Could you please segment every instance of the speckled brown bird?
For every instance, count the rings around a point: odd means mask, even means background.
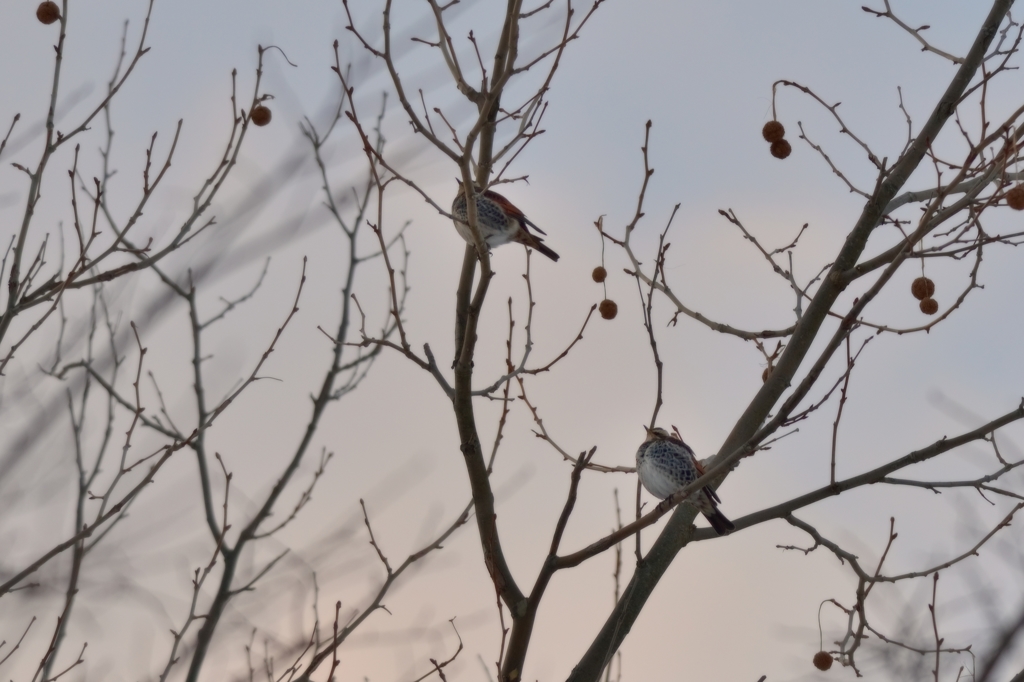
[[[637,472],[642,484],[651,494],[660,499],[665,499],[703,475],[704,469],[688,445],[662,428],[648,428],[646,439],[637,450],[636,457]],[[735,529],[734,525],[717,507],[720,498],[711,487],[705,486],[689,494],[684,502],[690,504],[703,514],[718,535],[725,535]]]
[[[547,234],[525,217],[524,213],[503,196],[490,190],[475,194],[477,221],[481,236],[488,247],[495,247],[511,242],[520,243],[538,251],[554,261],[559,260],[559,255],[544,244],[542,239],[531,232],[530,228],[541,234]],[[468,222],[467,199],[462,183],[452,205],[452,216],[456,229],[467,243],[474,244],[473,232]]]

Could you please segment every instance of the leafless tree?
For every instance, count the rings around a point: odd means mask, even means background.
[[[454,298],[454,360],[441,359],[408,321],[406,227],[387,210],[399,186],[420,196],[424,213],[450,216],[448,198],[435,196],[384,140],[384,105],[369,112],[355,93],[359,83],[334,41],[333,79],[341,94],[324,126],[307,118],[300,128],[327,210],[342,239],[337,326],[319,330],[328,356],[295,449],[280,457],[271,488],[241,510],[231,504],[233,469],[212,443],[223,414],[238,408],[238,397],[263,378],[307,291],[306,265],[295,266],[295,291],[257,360],[219,400],[208,397],[213,360],[203,351],[212,329],[261,295],[269,260],[244,292],[212,304],[217,269],[227,267],[219,250],[188,261],[187,247],[201,237],[214,245],[220,225],[205,216],[231,178],[244,139],[268,118],[271,97],[261,86],[266,59],[288,60],[281,48],[259,47],[251,101],[237,102],[233,72],[229,132],[217,168],[200,182],[188,216],[168,240],[138,239],[144,210],[160,183],[179,142],[180,122],[163,163],[155,161],[156,137],[145,152],[141,197],[122,220],[108,197],[114,97],[147,52],[148,11],[136,50],[127,62],[124,48],[103,98],[69,134],[57,131],[54,121],[69,13],[64,1],[42,152],[35,166],[16,165],[27,177],[26,208],[2,260],[7,286],[0,326],[0,375],[31,339],[54,350],[37,375],[60,386],[61,400],[41,409],[30,427],[6,436],[0,472],[12,472],[57,408],[69,424],[77,481],[72,534],[44,539],[34,556],[17,564],[0,557],[0,609],[59,575],[63,605],[32,678],[53,681],[84,663],[86,649],[59,659],[84,568],[169,461],[191,451],[208,560],[194,569],[188,609],[177,616],[157,678],[195,680],[224,672],[211,666],[213,649],[228,632],[244,644],[249,669],[232,672],[254,680],[255,631],[245,635],[225,622],[230,605],[284,565],[286,549],[264,558],[253,549],[298,519],[333,455],[324,447],[304,487],[295,480],[303,464],[315,458],[317,433],[330,407],[358,388],[378,358],[393,354],[435,381],[437,392],[423,399],[450,401],[469,484],[466,505],[431,539],[395,566],[376,539],[366,503],[358,499],[360,529],[384,575],[369,600],[346,616],[334,596],[334,613],[264,653],[263,670],[271,680],[335,679],[345,645],[409,568],[436,552],[472,516],[486,572],[495,589],[499,627],[495,668],[501,682],[527,678],[536,622],[554,575],[615,551],[615,603],[585,651],[571,652],[573,682],[623,675],[617,652],[672,562],[689,545],[719,537],[711,528],[697,528],[687,496],[707,485],[717,488],[750,457],[762,456],[806,420],[832,420],[828,483],[735,519],[737,543],[747,529],[780,519],[807,537],[806,545],[778,544],[793,552],[829,551],[849,571],[850,595],[825,598],[821,608],[842,617],[842,628],[820,629],[819,668],[838,663],[860,676],[866,646],[908,651],[928,660],[933,679],[991,679],[1022,626],[1016,621],[978,643],[991,649],[979,656],[972,641],[947,641],[943,628],[939,574],[956,569],[1004,536],[1024,502],[1016,471],[1024,461],[1005,456],[1003,428],[1024,418],[1024,402],[846,478],[836,475],[842,419],[863,352],[877,336],[927,333],[941,323],[954,324],[979,284],[984,252],[1022,244],[1024,232],[991,230],[990,218],[1024,208],[1024,175],[1018,169],[1024,101],[996,116],[991,105],[994,86],[1013,79],[1024,29],[1010,15],[1012,0],[995,0],[965,55],[940,50],[900,17],[887,1],[863,11],[895,25],[955,70],[942,97],[924,114],[903,107],[908,133],[900,149],[874,150],[814,85],[782,79],[770,85],[773,115],[763,134],[780,160],[792,153],[786,126],[862,204],[839,250],[825,257],[801,250],[803,229],[781,247],[766,246],[749,221],[730,208],[719,212],[790,291],[774,328],[752,329],[698,312],[690,294],[670,280],[672,211],[651,254],[639,242],[657,149],[651,121],[644,131],[635,214],[621,229],[593,214],[605,278],[614,260],[636,294],[646,340],[635,352],[650,353],[655,370],[649,426],[657,426],[663,403],[663,340],[681,325],[694,324],[743,342],[765,362],[763,381],[698,481],[646,508],[632,466],[597,458],[600,442],[577,448],[559,442],[533,393],[538,375],[557,374],[584,338],[598,305],[556,331],[566,340],[559,352],[538,362],[534,357],[534,301],[558,294],[535,288],[529,251],[524,272],[526,320],[519,335],[511,299],[502,347],[479,346],[481,315],[500,304],[489,295],[495,274],[474,201],[466,202],[470,231]],[[391,90],[416,137],[473,192],[524,180],[515,163],[524,148],[537,141],[561,60],[601,8],[601,0],[580,11],[568,0],[523,8],[522,0],[508,0],[492,46],[471,31],[463,41],[450,28],[457,3],[427,0],[433,24],[398,47],[391,0],[370,4],[344,1],[348,36],[389,77]],[[998,506],[1002,516],[953,554],[907,571],[888,570],[886,560],[899,538],[896,514],[871,566],[812,519],[815,504],[869,485],[938,492],[961,488],[976,491],[978,504]],[[529,417],[534,432],[565,464],[568,491],[559,515],[534,533],[542,560],[534,575],[513,570],[496,512],[492,474],[513,409]],[[102,176],[89,182],[79,173],[77,147],[70,166],[73,263],[62,256],[56,268],[46,269],[49,241],[33,223],[53,154],[103,116],[106,126]],[[577,549],[562,547],[583,486],[599,474],[618,477],[637,490],[635,519],[623,522],[616,493],[617,528]],[[166,402],[155,373],[145,372],[147,352],[162,340],[148,334],[157,317],[183,310],[191,388],[188,410]],[[791,96],[809,101],[860,150],[875,180],[864,187],[807,125],[786,118]],[[928,640],[917,630],[898,631],[875,607],[886,586],[927,584]],[[909,328],[887,322],[874,305],[903,265],[922,269],[913,287],[928,322]],[[979,442],[992,450],[985,474],[972,478],[936,479],[905,471]],[[365,158],[365,176],[350,193],[339,192],[326,151],[342,128],[352,130]],[[399,52],[411,49],[443,68],[463,102],[437,101],[400,68]],[[126,322],[112,304],[111,286],[141,278],[157,286],[145,317]],[[971,264],[964,289],[941,309],[926,270],[937,259]],[[388,293],[384,316],[362,309],[357,284],[372,272],[384,278]],[[558,13],[561,30],[551,44],[525,46],[531,22]],[[459,647],[430,661],[421,678],[445,679],[464,646],[453,621]],[[28,658],[21,643],[38,619],[25,615],[20,637],[0,659]],[[483,442],[484,407],[497,405],[494,440]],[[317,610],[321,591],[312,570],[302,578]],[[646,551],[640,534],[667,518]],[[613,319],[619,306],[606,297],[599,315]],[[669,308],[669,327],[662,329],[655,309]],[[632,543],[635,562],[624,561],[623,543]],[[494,373],[485,358],[500,357],[502,370]],[[4,406],[20,395],[5,384]],[[16,116],[0,146],[0,157],[18,121]],[[69,568],[39,577],[57,561]],[[382,15],[379,31],[365,27]],[[811,277],[797,276],[797,260]]]
[[[352,348],[353,324],[367,325],[356,295],[361,271],[377,259],[397,259],[402,270],[389,281],[394,297],[388,312],[399,321],[405,300],[405,263],[410,255],[400,231],[385,242],[367,244],[365,217],[375,198],[372,166],[367,180],[339,192],[323,154],[344,124],[345,92],[323,126],[308,119],[301,126],[305,157],[318,174],[327,211],[341,235],[341,284],[337,328],[317,333],[329,349],[322,378],[312,398],[309,417],[293,452],[283,459],[274,484],[243,521],[231,521],[232,470],[208,442],[223,414],[236,407],[238,398],[257,381],[268,379],[269,360],[299,309],[307,278],[305,261],[294,271],[295,290],[257,362],[223,396],[210,396],[211,376],[221,371],[204,349],[211,331],[259,294],[270,265],[269,255],[248,290],[232,298],[210,299],[215,278],[246,263],[215,247],[232,239],[208,212],[230,181],[246,137],[272,118],[262,80],[266,58],[288,59],[279,47],[258,48],[252,98],[240,105],[236,91],[237,72],[231,72],[230,115],[224,150],[212,173],[199,183],[186,218],[166,242],[133,234],[147,231],[143,214],[170,166],[184,122],[179,121],[164,162],[156,159],[156,132],[144,154],[141,195],[126,218],[119,218],[121,203],[110,196],[116,96],[150,48],[146,42],[153,2],[149,3],[135,51],[126,63],[129,23],[125,23],[121,53],[104,95],[68,134],[57,129],[55,121],[69,21],[68,0],[61,7],[43,2],[38,15],[42,23],[60,23],[51,93],[38,162],[32,167],[13,162],[29,178],[23,219],[7,245],[2,266],[8,285],[0,322],[0,375],[28,342],[52,345],[51,358],[31,380],[57,382],[57,397],[18,428],[9,418],[2,463],[11,514],[17,509],[14,499],[30,492],[16,482],[26,476],[26,456],[46,437],[44,423],[67,419],[71,436],[67,443],[77,470],[73,530],[69,537],[42,539],[26,550],[36,553],[24,562],[11,553],[1,561],[0,590],[11,622],[24,611],[11,601],[24,594],[31,608],[34,593],[63,580],[63,606],[31,679],[54,681],[84,663],[87,641],[68,666],[57,666],[86,565],[104,554],[104,543],[172,458],[190,450],[195,458],[195,479],[208,532],[209,561],[195,569],[187,612],[175,615],[164,666],[155,674],[161,681],[175,675],[197,680],[227,606],[239,595],[250,591],[286,557],[285,549],[254,568],[242,557],[253,556],[252,546],[278,535],[301,514],[334,454],[325,448],[315,455],[317,430],[329,408],[360,387],[381,350]],[[77,145],[70,169],[72,242],[78,251],[71,263],[64,256],[65,234],[45,234],[35,220],[58,150],[100,120],[104,123],[101,176],[88,181],[79,170]],[[184,310],[192,376],[191,410],[166,403],[157,374],[144,365],[151,344],[166,346],[168,337],[144,339],[161,319]],[[387,563],[387,576],[372,599],[345,623],[338,607],[329,641],[335,649],[374,612],[397,579],[467,521],[468,509],[454,517],[443,532],[393,570]],[[281,647],[285,656],[296,656],[283,675],[315,670],[325,658],[300,664],[306,654],[324,648],[319,617],[310,631]],[[127,283],[128,288],[146,287],[150,294],[139,323],[124,320],[122,288],[110,288]],[[0,661],[32,655],[19,650],[38,618],[26,617],[24,631]],[[24,385],[5,383],[6,407],[26,393]],[[306,460],[319,457],[305,485],[295,480]],[[385,319],[376,333],[387,340],[396,329],[396,322]],[[15,116],[0,146],[1,155],[21,117]],[[379,154],[385,141],[379,128],[382,106],[373,139]],[[57,247],[62,255],[55,267],[49,265],[46,252]],[[31,149],[32,132],[28,136],[12,153]],[[67,571],[53,570],[52,563],[70,561]],[[266,652],[263,665],[273,668],[274,653]],[[87,199],[89,211],[80,211],[79,196]],[[141,277],[159,285],[154,294]],[[188,252],[195,239],[204,249]],[[313,572],[310,592],[318,597]]]
[[[643,172],[635,216],[620,233],[597,221],[600,237],[628,258],[627,274],[637,280],[658,377],[652,427],[661,407],[661,360],[650,313],[656,299],[674,306],[673,324],[686,319],[752,343],[767,360],[764,385],[741,414],[702,478],[640,515],[636,520],[576,551],[562,552],[560,542],[584,472],[615,470],[593,462],[594,448],[575,458],[552,440],[525,394],[529,376],[551,370],[556,361],[534,367],[527,362],[531,348],[529,318],[521,361],[507,357],[507,375],[474,378],[477,327],[493,275],[489,253],[481,238],[467,246],[456,301],[456,356],[449,381],[426,343],[418,354],[403,327],[398,342],[364,336],[365,345],[391,347],[434,376],[453,406],[471,486],[484,563],[511,621],[501,647],[500,680],[510,682],[523,676],[537,612],[553,573],[580,565],[667,516],[671,517],[646,555],[637,546],[635,571],[606,621],[568,678],[574,682],[599,679],[673,559],[690,543],[715,537],[712,531],[692,526],[696,510],[679,502],[710,481],[717,486],[748,457],[752,457],[838,396],[834,433],[838,430],[851,377],[861,350],[876,334],[926,332],[955,313],[975,288],[984,249],[1018,245],[1024,232],[990,233],[982,218],[1006,205],[1021,206],[1014,169],[1021,146],[1019,127],[1024,105],[993,121],[987,110],[989,88],[1011,68],[1023,33],[1006,0],[994,2],[968,53],[958,57],[933,47],[888,6],[864,11],[897,23],[930,51],[957,66],[946,91],[919,127],[905,109],[908,131],[904,146],[890,155],[873,151],[813,87],[781,79],[772,86],[774,119],[786,119],[782,91],[790,89],[815,101],[862,150],[877,176],[872,187],[857,187],[800,125],[799,135],[864,204],[840,251],[827,262],[815,264],[816,276],[800,282],[793,271],[801,234],[784,247],[768,250],[733,211],[721,211],[793,290],[795,320],[771,330],[747,330],[701,315],[676,291],[666,275],[671,218],[662,232],[657,253],[640,257],[631,241],[644,215],[644,196],[654,171],[650,164],[650,122],[643,148]],[[814,540],[807,552],[823,546],[852,568],[858,584],[852,604],[831,601],[848,616],[848,630],[828,657],[857,670],[856,653],[868,634],[898,646],[911,646],[887,637],[870,623],[866,606],[874,585],[930,577],[970,556],[1009,524],[1022,505],[1020,492],[994,485],[1023,463],[1002,458],[994,435],[1002,427],[1024,417],[1024,401],[974,429],[938,441],[845,480],[835,478],[836,437],[832,438],[832,477],[828,485],[736,520],[738,530],[782,518]],[[436,20],[436,35],[419,41],[440,55],[460,93],[477,108],[477,119],[457,129],[442,110],[414,97],[392,56],[391,2],[383,3],[382,34],[375,42],[359,31],[349,2],[350,27],[368,51],[385,63],[413,129],[458,167],[463,186],[485,188],[520,179],[505,176],[520,149],[536,139],[552,79],[563,54],[601,3],[580,15],[566,2],[561,40],[529,57],[519,54],[521,28],[535,13],[553,11],[553,2],[526,10],[518,0],[509,0],[489,71],[472,32],[466,46],[448,30],[444,16],[454,5],[429,1]],[[1008,506],[1005,517],[964,552],[938,564],[902,574],[885,574],[882,560],[873,571],[795,514],[821,500],[873,483],[927,488],[974,487],[983,495],[998,495]],[[535,417],[538,433],[572,463],[570,491],[543,565],[529,588],[508,568],[496,520],[488,466],[477,425],[476,404],[496,397],[508,408],[512,380]],[[905,330],[870,319],[870,306],[903,264],[941,258],[974,260],[969,282],[953,303],[926,324]],[[990,473],[976,480],[936,481],[896,478],[901,471],[975,441],[988,441],[994,449]],[[381,195],[394,180],[413,186],[437,211],[445,210],[385,155],[375,152],[363,137],[368,156],[388,172],[377,177]],[[943,644],[936,620],[934,646],[915,649],[935,656],[934,678],[938,679],[941,656],[970,650]],[[764,131],[775,155],[785,159],[792,150],[778,121]],[[506,89],[543,68],[529,95],[509,104]],[[934,286],[922,282],[922,312],[935,316]],[[938,145],[947,123],[959,134],[959,145]],[[503,410],[492,452],[497,450],[505,417]],[[469,202],[469,222],[478,230],[473,202]],[[358,126],[362,114],[352,107],[348,115]],[[847,289],[859,292],[852,302],[841,296]],[[910,179],[927,184],[909,192]],[[844,365],[837,378],[829,380],[837,363]]]

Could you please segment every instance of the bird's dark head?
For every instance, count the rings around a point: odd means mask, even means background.
[[[463,190],[465,186],[465,184],[461,178],[456,177],[455,179],[459,188],[459,192]],[[479,187],[474,184],[473,187],[475,193],[479,194],[481,191]]]
[[[650,428],[645,426],[647,433],[647,437],[646,442],[657,440],[667,440],[673,438],[665,429],[658,427]]]

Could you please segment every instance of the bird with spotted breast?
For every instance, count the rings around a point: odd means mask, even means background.
[[[641,483],[651,494],[660,499],[665,499],[702,476],[704,470],[691,448],[680,438],[669,434],[664,428],[647,428],[647,437],[636,452],[636,468]],[[684,502],[694,507],[703,514],[718,535],[725,535],[735,529],[734,524],[718,509],[719,497],[711,487],[705,486],[688,495]]]
[[[474,191],[478,227],[485,244],[492,248],[511,242],[516,242],[538,251],[554,261],[559,260],[559,255],[544,244],[542,239],[531,232],[530,228],[541,234],[547,234],[525,217],[524,213],[503,196],[491,190]],[[475,240],[468,220],[468,202],[464,185],[460,182],[458,192],[452,204],[452,218],[458,232],[467,243],[474,244]]]

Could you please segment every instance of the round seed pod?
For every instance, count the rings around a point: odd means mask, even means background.
[[[595,282],[599,283],[604,282],[607,276],[607,272],[605,268],[600,265],[593,270],[592,274],[592,278]]]
[[[775,158],[784,159],[788,157],[792,152],[792,148],[789,142],[784,139],[780,139],[771,143],[770,152]]]
[[[921,312],[927,315],[933,315],[937,312],[939,307],[937,302],[931,298],[926,298],[921,300],[919,306]]]
[[[272,115],[271,110],[261,104],[257,104],[250,112],[250,118],[253,124],[260,127],[267,125],[271,121]]]
[[[765,124],[762,130],[762,135],[765,140],[770,143],[783,139],[785,132],[784,126],[776,120],[772,120]]]
[[[1020,211],[1024,210],[1024,184],[1019,184],[1011,189],[1006,194],[1007,203],[1012,209]]]
[[[926,277],[918,277],[912,282],[911,291],[913,296],[920,301],[931,297],[935,291],[935,286],[933,281]]]
[[[820,670],[825,671],[830,669],[834,660],[826,651],[819,651],[814,656],[812,660],[815,667]]]
[[[60,19],[60,10],[57,4],[49,0],[39,3],[36,12],[37,19],[42,23],[46,25],[52,24]]]
[[[604,299],[599,305],[599,311],[602,317],[607,320],[610,320],[615,318],[617,314],[617,304],[610,299]]]

